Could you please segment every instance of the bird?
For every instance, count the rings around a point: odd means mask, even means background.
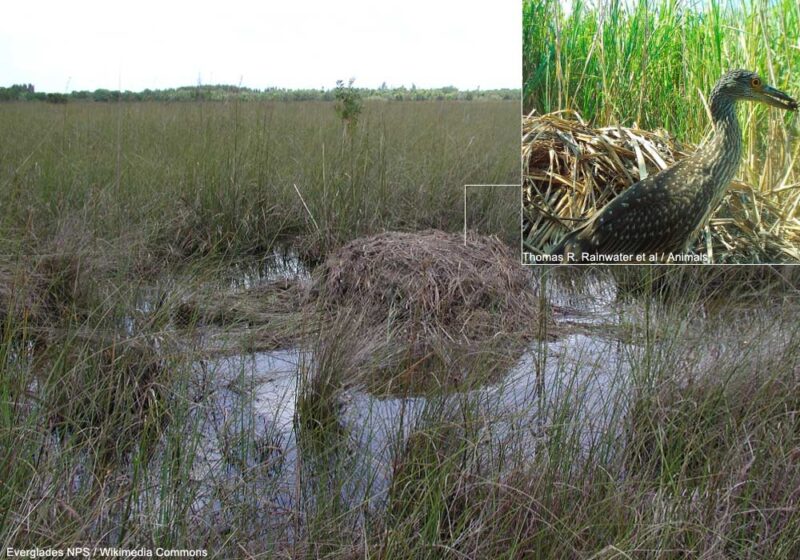
[[[713,130],[713,138],[692,155],[661,171],[637,182],[615,197],[584,224],[565,236],[549,253],[558,262],[611,262],[625,256],[625,262],[648,262],[665,260],[672,254],[686,253],[694,238],[721,201],[728,186],[735,175],[741,159],[742,147],[741,131],[735,110],[738,100],[755,101],[785,110],[798,110],[798,102],[785,93],[766,84],[756,72],[736,68],[725,73],[714,86],[709,101]]]

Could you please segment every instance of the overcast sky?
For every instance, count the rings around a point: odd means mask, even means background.
[[[102,88],[137,90],[198,84],[240,84],[247,87],[333,88],[337,79],[356,78],[355,86],[374,87],[381,85],[431,87],[454,85],[460,89],[521,87],[521,4],[519,0],[409,0],[279,1],[218,0],[213,3],[162,0],[112,1],[23,0],[4,3],[0,20],[0,86],[32,82],[38,91],[61,92]]]

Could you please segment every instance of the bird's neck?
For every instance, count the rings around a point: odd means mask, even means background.
[[[726,96],[712,96],[711,103],[711,111],[714,136],[702,151],[706,162],[710,162],[712,167],[711,171],[713,176],[723,179],[724,189],[736,173],[741,157],[742,145],[740,128],[735,109],[735,101]]]

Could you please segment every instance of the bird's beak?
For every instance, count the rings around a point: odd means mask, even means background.
[[[761,90],[761,100],[767,104],[785,110],[798,110],[798,102],[783,92],[765,84]]]

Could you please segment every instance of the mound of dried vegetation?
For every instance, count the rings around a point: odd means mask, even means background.
[[[532,114],[523,119],[523,171],[525,238],[526,251],[544,251],[564,235],[582,223],[629,186],[643,178],[666,168],[695,151],[696,147],[678,143],[664,131],[651,132],[619,126],[596,128],[589,126],[576,113],[561,112],[545,115]],[[708,255],[712,262],[755,263],[800,262],[800,196],[795,185],[765,185],[761,188],[735,180],[730,186],[720,206],[713,215],[705,235],[700,235],[693,248],[695,252]]]
[[[540,319],[542,305],[532,288],[529,275],[509,248],[496,238],[469,234],[466,239],[461,235],[430,230],[418,233],[387,233],[355,240],[330,255],[314,273],[312,294],[329,320],[337,323],[329,338],[346,358],[346,363],[337,365],[378,391],[406,392],[484,380],[506,370],[533,336],[544,331]]]

